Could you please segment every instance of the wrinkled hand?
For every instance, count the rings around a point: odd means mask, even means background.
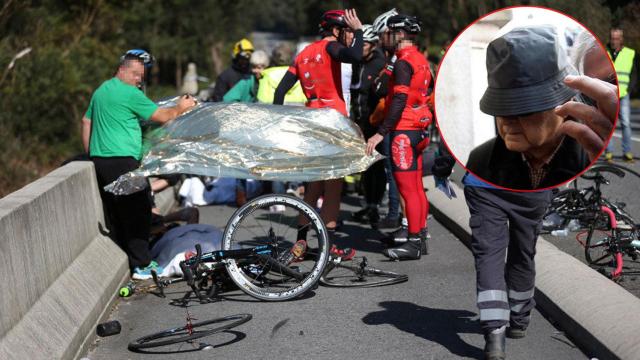
[[[613,129],[615,122],[619,104],[617,87],[606,82],[586,76],[567,76],[564,81],[566,85],[583,93],[596,101],[597,107],[573,101],[568,102],[555,108],[555,113],[565,118],[569,116],[579,119],[584,123],[568,120],[560,126],[559,131],[575,139],[586,151],[591,161],[597,157],[603,148]]]
[[[356,11],[355,9],[346,9],[345,12],[345,21],[349,27],[355,31],[355,30],[359,30],[363,27],[361,22],[357,16]]]
[[[376,146],[383,140],[383,136],[377,133],[376,134],[369,138],[367,142],[366,155],[371,155],[375,149]]]

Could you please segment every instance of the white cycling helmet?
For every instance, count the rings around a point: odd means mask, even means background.
[[[397,10],[394,8],[378,16],[373,23],[373,30],[376,34],[381,35],[386,29],[387,31],[387,22],[389,18],[393,16],[398,14]]]
[[[363,24],[363,41],[369,42],[372,43],[376,42],[380,39],[379,38],[377,33],[373,31],[373,26],[369,24],[365,24],[364,26]]]

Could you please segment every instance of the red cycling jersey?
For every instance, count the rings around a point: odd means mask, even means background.
[[[289,72],[297,76],[300,81],[304,93],[308,100],[305,106],[313,108],[320,108],[331,107],[347,117],[346,105],[342,95],[341,78],[341,64],[330,56],[327,50],[328,40],[319,40],[305,47],[302,51],[296,58],[293,65],[289,68]]]
[[[389,80],[389,90],[385,103],[390,105],[394,96],[396,93],[407,94],[407,100],[400,119],[396,123],[394,130],[419,130],[428,127],[432,119],[432,115],[427,105],[428,98],[427,94],[431,76],[428,63],[424,56],[418,50],[415,46],[408,46],[396,52],[397,61],[404,61],[411,66],[412,74],[410,84],[408,85],[395,84],[393,74]]]

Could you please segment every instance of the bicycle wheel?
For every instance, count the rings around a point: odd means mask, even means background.
[[[326,286],[333,287],[374,287],[390,285],[408,281],[408,276],[406,275],[379,269],[368,266],[365,258],[354,258],[348,261],[332,262],[329,263],[326,270],[320,279],[320,283]]]
[[[238,314],[200,322],[176,328],[172,328],[139,338],[128,344],[128,349],[132,351],[165,346],[184,342],[188,342],[226,330],[233,328],[247,322],[252,318],[252,314]]]
[[[269,254],[258,255],[245,259],[227,259],[226,264],[229,275],[242,291],[258,299],[270,301],[283,301],[298,297],[315,287],[327,263],[328,257],[328,235],[323,221],[313,208],[297,198],[286,195],[265,195],[252,200],[237,210],[228,222],[223,237],[223,249],[245,249],[268,244],[274,251]],[[298,239],[298,227],[299,217],[307,224],[303,228],[308,230],[306,241],[306,251],[303,257],[285,259],[291,252]]]
[[[608,219],[608,215],[600,210],[596,215],[589,227],[585,244],[585,258],[588,264],[595,266],[600,266],[611,265],[615,261],[614,254],[611,249],[611,242],[614,241],[615,237],[614,231],[604,219]]]

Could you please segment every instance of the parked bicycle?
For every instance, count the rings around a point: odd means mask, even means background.
[[[574,230],[585,229],[589,227],[602,203],[610,204],[619,208],[623,208],[627,205],[619,202],[614,204],[602,196],[601,185],[609,185],[609,180],[601,175],[607,173],[614,175],[619,178],[625,177],[626,173],[630,172],[640,177],[640,175],[625,167],[613,164],[596,165],[580,177],[580,179],[592,181],[592,185],[585,188],[579,188],[577,178],[572,183],[571,188],[565,189],[558,192],[554,197],[544,218],[542,232],[549,232],[566,229]]]
[[[623,178],[627,172],[640,176],[632,170],[619,165],[608,164],[594,166],[580,178],[591,181],[593,185],[579,190],[576,180],[573,188],[567,189],[560,192],[555,196],[548,214],[554,214],[563,218],[558,227],[565,228],[570,221],[578,221],[580,227],[585,230],[577,234],[576,239],[584,248],[586,262],[614,280],[619,280],[624,274],[640,274],[640,271],[624,271],[624,255],[636,260],[640,255],[640,233],[639,226],[630,214],[625,211],[626,204],[619,202],[612,202],[602,195],[601,186],[611,184],[604,174],[611,174],[619,178]],[[614,268],[611,272],[607,272],[606,267]]]

